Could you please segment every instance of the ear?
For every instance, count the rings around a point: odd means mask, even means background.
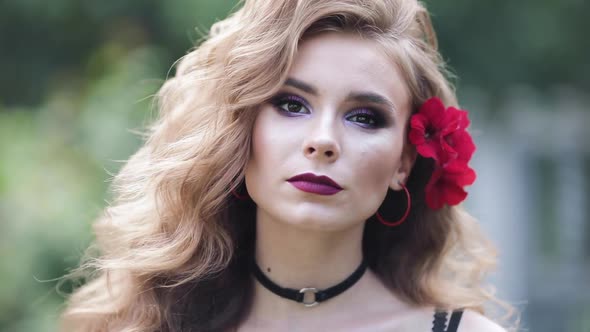
[[[415,146],[406,141],[401,156],[400,164],[398,168],[395,172],[392,178],[389,186],[392,190],[397,191],[402,190],[400,183],[405,184],[411,173],[411,171],[415,163],[417,156],[417,152]]]

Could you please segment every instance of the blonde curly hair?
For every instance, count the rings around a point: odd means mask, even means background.
[[[427,10],[416,0],[246,0],[230,17],[212,26],[208,39],[181,59],[175,76],[164,84],[158,94],[159,118],[149,129],[145,144],[132,156],[113,180],[114,201],[94,224],[96,241],[80,266],[68,276],[84,279],[85,283],[71,295],[61,321],[64,331],[220,331],[237,326],[247,313],[253,289],[246,264],[254,253],[255,204],[235,201],[230,192],[243,184],[245,166],[249,159],[251,134],[258,107],[276,93],[285,80],[300,42],[310,36],[330,31],[356,34],[375,42],[398,64],[411,94],[414,111],[428,98],[438,96],[447,105],[457,105],[456,97],[437,49],[436,38]],[[424,200],[424,188],[434,166],[429,160],[418,157],[407,184],[413,199],[409,220],[401,227],[390,229],[371,219],[366,222],[362,248],[370,267],[391,291],[410,304],[450,309],[469,308],[483,313],[483,303],[499,302],[483,283],[483,278],[495,263],[495,252],[482,236],[475,220],[460,207],[448,207],[435,211],[428,209]]]

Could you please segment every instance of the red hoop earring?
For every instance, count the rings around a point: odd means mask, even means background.
[[[377,210],[376,216],[379,221],[383,224],[387,226],[393,227],[398,226],[404,222],[407,218],[409,214],[411,207],[411,197],[409,192],[407,188],[403,183],[399,182],[398,182],[402,187],[406,194],[407,200],[407,208],[403,216],[399,220],[392,222],[385,220]]]

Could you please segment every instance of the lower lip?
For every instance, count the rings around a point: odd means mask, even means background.
[[[322,195],[332,195],[338,193],[343,189],[336,188],[328,185],[318,183],[303,181],[290,181],[290,183],[298,189],[305,192],[317,194]]]

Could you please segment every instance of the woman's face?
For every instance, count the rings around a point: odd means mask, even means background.
[[[258,214],[299,227],[320,230],[340,230],[358,225],[374,214],[384,199],[388,188],[399,190],[398,180],[403,182],[407,178],[414,160],[413,148],[405,145],[405,128],[410,111],[410,97],[405,84],[395,64],[383,54],[374,42],[345,33],[326,33],[307,40],[300,45],[287,81],[270,101],[261,105],[253,130],[251,156],[245,174],[247,190],[257,206]],[[314,178],[292,178],[305,173],[328,177],[337,183],[337,187],[314,183]]]

